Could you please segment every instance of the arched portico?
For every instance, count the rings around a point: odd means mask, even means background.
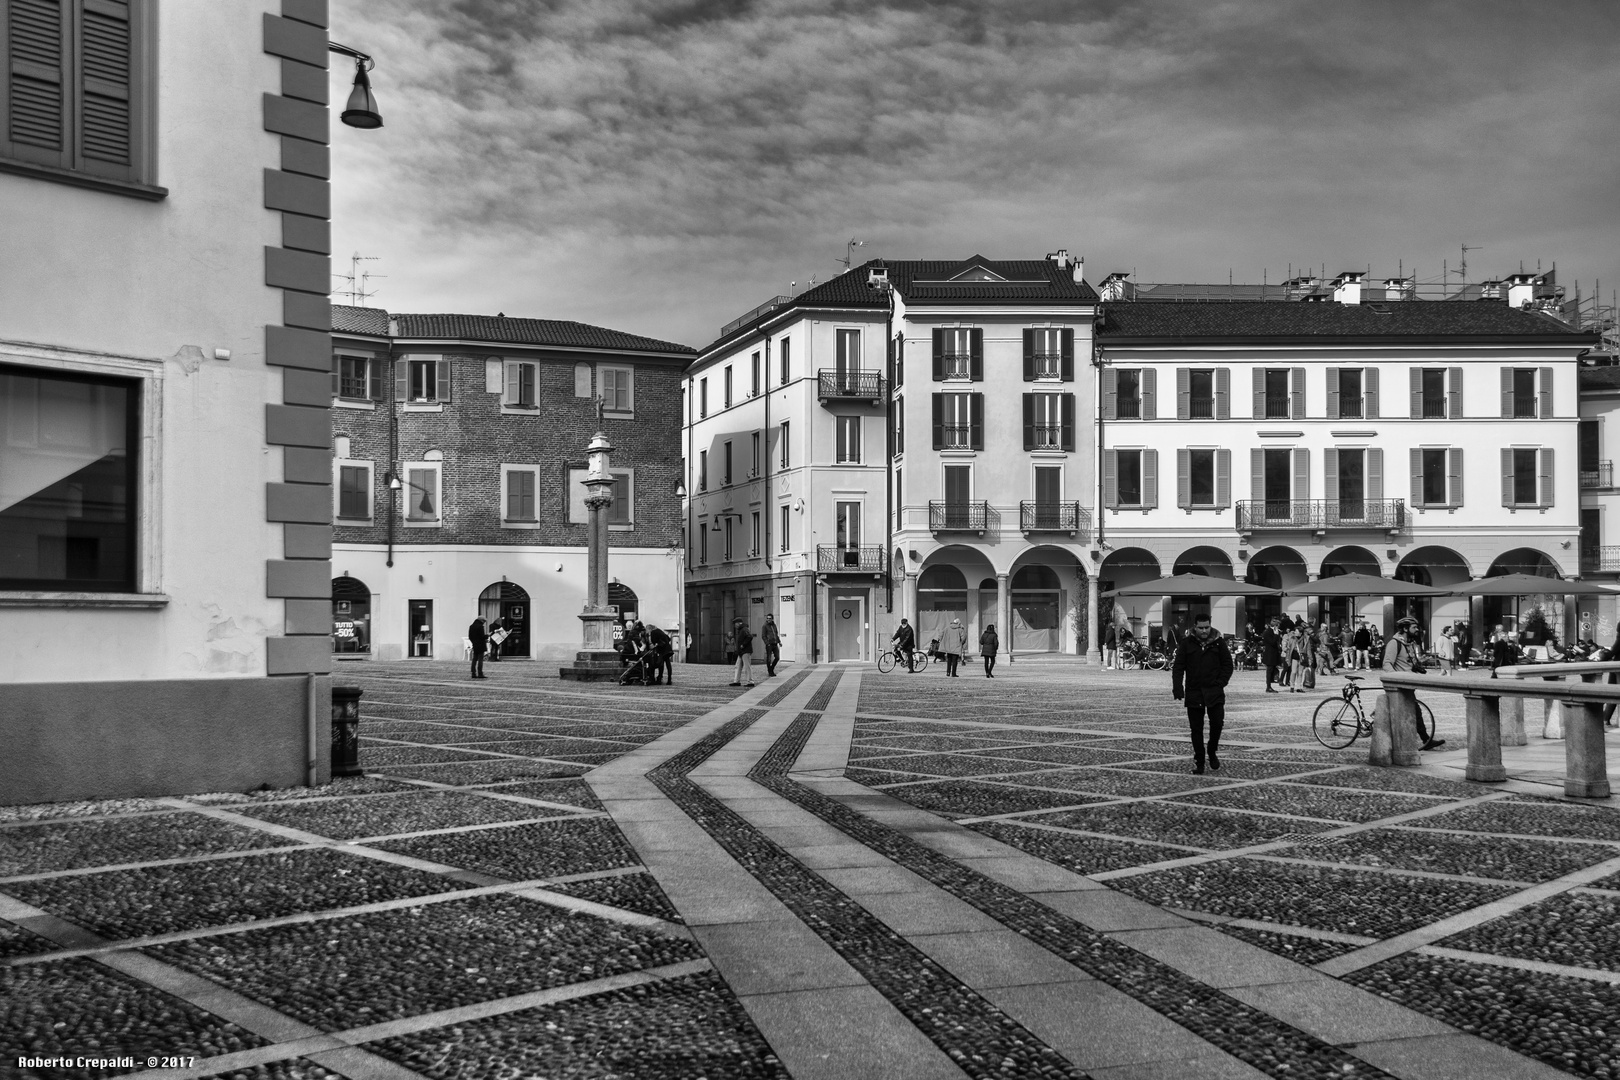
[[[1298,551],[1288,546],[1276,545],[1256,551],[1247,562],[1244,579],[1248,583],[1276,589],[1292,589],[1304,584],[1308,579],[1307,562]],[[1283,614],[1302,617],[1308,615],[1309,599],[1304,596],[1244,598],[1247,630],[1258,631],[1268,619]]]
[[[1517,633],[1520,645],[1542,645],[1551,637],[1563,640],[1566,615],[1565,595],[1558,590],[1557,580],[1564,576],[1557,562],[1547,553],[1536,548],[1522,547],[1500,553],[1483,575],[1487,578],[1518,574],[1547,578],[1549,582],[1547,593],[1516,596],[1487,596],[1483,598],[1483,618],[1489,629],[1501,624],[1510,632]]]
[[[986,555],[977,549],[962,545],[950,545],[931,552],[924,561],[917,580],[915,625],[919,645],[925,645],[934,638],[940,638],[953,618],[960,618],[969,631],[970,648],[976,648],[980,617],[982,584],[987,578],[997,580],[996,570]]]
[[[371,591],[362,580],[345,575],[333,579],[332,586],[333,618],[333,648],[336,653],[369,654],[371,650]]]
[[[1461,585],[1470,580],[1471,576],[1467,560],[1455,550],[1442,546],[1430,545],[1414,549],[1403,556],[1394,573],[1395,579],[1438,588],[1447,588]],[[1432,643],[1447,625],[1465,624],[1470,626],[1469,641],[1476,645],[1483,640],[1479,627],[1474,625],[1468,597],[1394,598],[1393,615],[1395,619],[1409,616],[1418,619],[1427,641]]]
[[[1210,613],[1214,628],[1222,633],[1236,633],[1241,597],[1178,596],[1169,598],[1166,621],[1177,638],[1192,625],[1195,618],[1202,613]],[[1230,556],[1222,549],[1211,546],[1195,546],[1182,552],[1173,563],[1172,573],[1177,575],[1188,574],[1233,580],[1234,572]]]
[[[479,596],[478,611],[492,634],[499,628],[507,629],[507,634],[499,644],[491,644],[492,654],[501,657],[530,658],[530,597],[525,589],[508,580],[490,584]],[[614,594],[610,585],[610,601]]]
[[[1140,640],[1147,641],[1157,633],[1163,622],[1162,597],[1140,596],[1102,597],[1100,602],[1099,621],[1103,624],[1111,622],[1126,628]],[[1127,547],[1110,551],[1097,570],[1101,593],[1147,581],[1163,576],[1158,558],[1145,548]]]
[[[1002,641],[1016,652],[1083,653],[1089,646],[1087,619],[1089,580],[1083,565],[1072,549],[1040,544],[1021,553],[1005,581],[1008,598],[998,631]]]
[[[1320,580],[1349,574],[1361,574],[1373,577],[1384,577],[1384,567],[1376,554],[1363,546],[1347,545],[1331,550],[1321,561],[1317,575]],[[1360,616],[1372,618],[1376,625],[1383,626],[1385,598],[1376,596],[1362,597],[1321,597],[1321,608],[1317,613],[1319,620],[1328,622],[1331,628],[1336,629]]]

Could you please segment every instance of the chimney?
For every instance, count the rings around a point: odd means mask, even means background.
[[[1383,286],[1386,300],[1399,301],[1411,299],[1414,291],[1412,279],[1399,277],[1384,279]]]
[[[1068,269],[1070,265],[1070,258],[1067,249],[1061,249],[1052,253],[1048,253],[1047,260],[1054,262],[1060,269]]]
[[[1479,299],[1484,300],[1504,300],[1506,291],[1502,281],[1498,279],[1492,279],[1481,282],[1480,286]]]
[[[1333,300],[1346,305],[1360,305],[1362,297],[1362,280],[1365,275],[1360,271],[1350,271],[1342,273],[1335,278],[1332,285],[1333,291]]]
[[[1516,309],[1532,307],[1535,299],[1534,293],[1539,275],[1521,273],[1511,274],[1507,280],[1507,302],[1509,307]]]
[[[1116,301],[1131,300],[1135,298],[1135,284],[1128,281],[1129,272],[1113,272],[1105,276],[1099,290],[1100,298],[1105,301]]]
[[[1085,269],[1083,256],[1077,256],[1074,263],[1072,276],[1075,284],[1081,284],[1085,282]]]
[[[870,289],[881,290],[886,289],[889,283],[887,266],[871,266],[869,270],[868,285]]]

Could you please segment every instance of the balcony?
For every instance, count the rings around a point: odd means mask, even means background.
[[[818,373],[818,398],[824,404],[830,401],[857,401],[874,405],[882,405],[885,391],[885,381],[882,373],[875,371],[840,371],[822,368]]]
[[[1595,468],[1590,469],[1582,467],[1579,472],[1579,484],[1582,489],[1608,489],[1613,487],[1613,465],[1611,461],[1598,461]]]
[[[822,573],[855,573],[873,575],[884,574],[886,561],[884,548],[880,545],[843,546],[839,545],[817,545],[817,572]]]
[[[1020,505],[1021,528],[1024,533],[1047,532],[1065,533],[1082,540],[1089,539],[1091,528],[1091,511],[1077,502],[1046,503],[1033,501],[1022,501]]]
[[[1408,526],[1404,499],[1341,499],[1337,500],[1238,500],[1237,505],[1237,527],[1239,532],[1297,530],[1324,531],[1337,529],[1380,530],[1392,533],[1403,531]]]
[[[1583,547],[1580,552],[1580,569],[1582,573],[1620,572],[1620,546],[1600,546],[1598,547]]]
[[[990,515],[988,501],[968,501],[960,502],[930,501],[929,506],[930,529],[934,532],[973,532],[981,535],[987,531]]]

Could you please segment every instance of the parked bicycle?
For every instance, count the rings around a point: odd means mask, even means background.
[[[1145,668],[1155,670],[1162,670],[1170,666],[1173,657],[1156,648],[1150,648],[1133,638],[1121,642],[1119,646],[1119,663],[1121,668]]]
[[[1372,735],[1373,725],[1363,708],[1359,686],[1362,676],[1345,674],[1346,684],[1337,696],[1325,699],[1317,707],[1313,715],[1312,725],[1315,737],[1324,746],[1335,749],[1348,748],[1359,737]],[[1425,702],[1417,701],[1422,727],[1432,735],[1435,730],[1433,713]]]
[[[885,651],[878,657],[877,664],[880,671],[886,673],[898,667],[906,671],[906,657],[897,650],[892,648]],[[909,670],[914,671],[924,670],[928,664],[928,657],[922,652],[914,649],[910,657],[911,663]]]

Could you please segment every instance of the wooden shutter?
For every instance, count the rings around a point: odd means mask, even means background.
[[[945,331],[941,328],[934,328],[932,332],[932,380],[938,382],[944,380],[944,339]]]
[[[945,395],[940,393],[931,394],[932,402],[932,445],[935,450],[944,449],[944,421]]]
[[[1538,451],[1538,483],[1539,505],[1546,507],[1552,507],[1555,501],[1554,474],[1554,450],[1550,448],[1543,448]]]
[[[1036,395],[1032,393],[1023,393],[1022,398],[1022,408],[1024,449],[1028,451],[1033,450],[1036,444],[1034,427],[1035,421]]]
[[[451,365],[448,359],[441,357],[436,362],[437,385],[436,390],[436,400],[440,402],[449,402],[451,398]]]
[[[1363,397],[1363,417],[1367,419],[1379,419],[1379,369],[1375,367],[1368,367],[1363,369],[1362,383]]]
[[[983,330],[979,328],[970,329],[970,377],[972,381],[979,382],[984,381],[983,340]]]
[[[1219,420],[1230,419],[1230,368],[1220,367],[1214,370],[1214,408],[1215,418]]]
[[[1448,504],[1456,508],[1462,506],[1464,502],[1463,477],[1463,450],[1459,448],[1448,448],[1447,453],[1448,470],[1447,483]]]
[[[1140,418],[1146,420],[1155,420],[1157,416],[1156,396],[1157,368],[1145,367],[1140,370],[1139,378]]]
[[[1252,369],[1253,417],[1257,420],[1265,419],[1267,413],[1266,406],[1266,370],[1262,367],[1256,367]]]
[[[1447,419],[1454,419],[1460,418],[1464,415],[1462,402],[1463,384],[1463,367],[1449,367],[1447,375]]]
[[[1424,497],[1423,452],[1420,448],[1411,448],[1409,452],[1410,502],[1415,507],[1425,506]]]
[[[1023,381],[1030,382],[1035,381],[1035,350],[1034,346],[1035,330],[1026,327],[1022,332],[1023,348]]]
[[[72,156],[68,141],[68,103],[69,15],[62,0],[9,0],[9,15],[6,21],[9,56],[5,57],[9,124],[1,140],[15,156],[60,167],[71,167]]]
[[[1340,419],[1340,369],[1336,367],[1328,367],[1326,371],[1327,385],[1327,418],[1331,420]]]
[[[1158,451],[1154,449],[1141,451],[1142,458],[1141,463],[1142,507],[1145,510],[1154,509],[1158,506]]]
[[[984,393],[974,393],[970,395],[970,443],[972,450],[984,450],[984,433],[983,426],[984,404]]]
[[[1410,416],[1414,419],[1421,419],[1423,415],[1422,372],[1421,368],[1414,366],[1409,369],[1410,401]]]
[[[1293,488],[1291,496],[1294,501],[1306,501],[1310,499],[1310,450],[1302,448],[1296,448],[1293,452],[1294,478]]]
[[[1376,501],[1384,499],[1383,468],[1383,450],[1377,446],[1366,449],[1365,474],[1365,495],[1367,499]]]
[[[1514,456],[1512,448],[1501,448],[1500,453],[1501,477],[1501,501],[1503,506],[1508,507],[1514,506]]]
[[[1324,499],[1331,503],[1336,503],[1339,499],[1338,449],[1329,447],[1324,450]]]
[[[1291,397],[1290,418],[1297,420],[1304,419],[1306,415],[1305,391],[1306,369],[1302,367],[1294,367],[1291,371],[1290,383]]]
[[[1185,367],[1178,367],[1176,371],[1177,385],[1177,420],[1186,420],[1190,418],[1190,370]]]
[[[1065,382],[1074,382],[1074,328],[1062,328],[1060,332],[1060,372],[1061,380]]]
[[[1112,421],[1117,419],[1117,394],[1118,374],[1117,370],[1111,367],[1104,367],[1101,372],[1102,394],[1102,418],[1106,421]]]
[[[408,357],[402,356],[394,359],[395,379],[395,403],[401,403],[409,401],[409,374],[410,362]]]
[[[1250,497],[1252,501],[1259,502],[1265,500],[1265,473],[1264,450],[1260,448],[1251,448],[1251,488]]]
[[[1553,398],[1554,380],[1554,369],[1550,367],[1540,367],[1537,382],[1539,400],[1538,417],[1542,419],[1551,419],[1554,415],[1554,402]]]
[[[333,353],[332,362],[332,394],[335,399],[341,395],[341,357]]]
[[[497,370],[503,381],[495,384],[492,391],[502,393],[504,403],[508,405],[514,405],[518,403],[521,395],[522,374],[519,368],[518,362],[507,360]]]
[[[121,0],[84,0],[78,85],[83,89],[79,107],[79,138],[82,167],[89,171],[124,177],[133,163],[132,130],[131,26],[129,5]]]
[[[1061,419],[1060,438],[1060,448],[1066,452],[1074,452],[1076,444],[1076,396],[1072,393],[1065,393],[1060,396]]]
[[[1185,510],[1191,508],[1190,481],[1190,450],[1184,448],[1176,450],[1177,470],[1177,507]]]
[[[1514,414],[1513,369],[1509,367],[1501,367],[1500,371],[1501,389],[1501,414],[1503,418],[1511,418]]]
[[[1231,505],[1231,450],[1221,449],[1215,452],[1215,478],[1216,482],[1215,501],[1217,509],[1225,509]]]
[[[1118,450],[1108,449],[1103,451],[1103,501],[1105,508],[1118,508],[1117,464]]]

